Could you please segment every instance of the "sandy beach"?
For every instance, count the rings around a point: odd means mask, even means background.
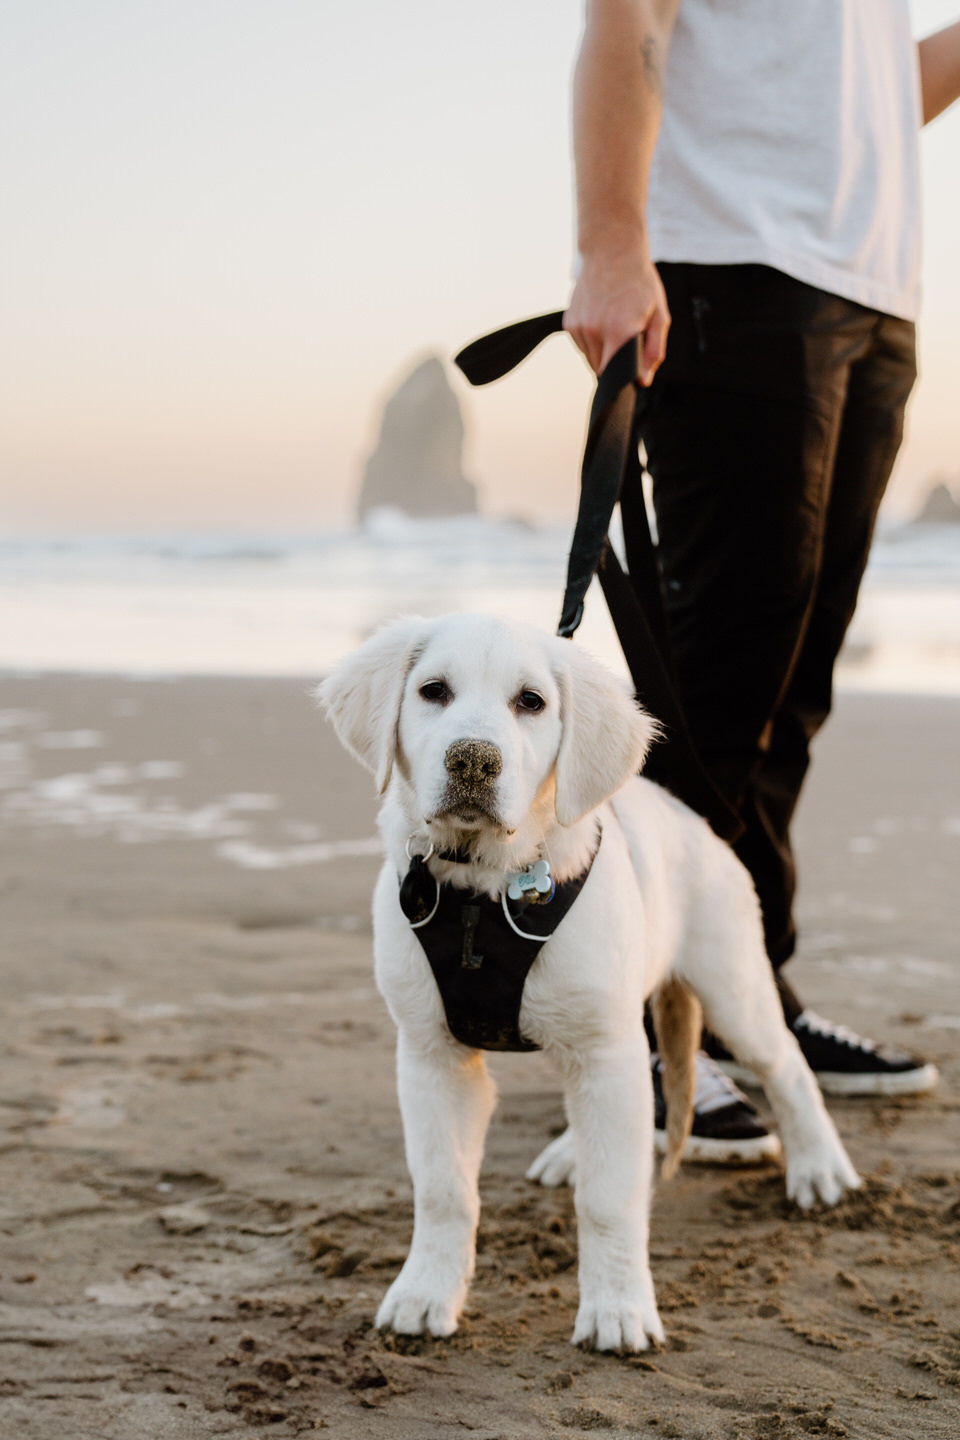
[[[396,1340],[371,1329],[379,1297],[400,1266],[411,1231],[411,1199],[394,1090],[392,1026],[372,983],[369,896],[377,869],[372,782],[344,753],[309,701],[307,680],[137,680],[46,676],[0,679],[0,880],[3,1031],[0,1071],[0,1435],[81,1440],[258,1440],[326,1430],[339,1440],[564,1437],[584,1431],[708,1440],[957,1436],[960,1418],[960,700],[844,694],[819,747],[800,819],[802,949],[790,973],[809,1004],[865,1033],[921,1051],[941,1066],[940,1088],[922,1099],[829,1102],[866,1187],[830,1213],[803,1217],[787,1207],[776,1168],[688,1168],[656,1194],[651,1259],[668,1340],[665,1350],[625,1359],[587,1354],[568,1345],[577,1301],[573,1196],[529,1186],[522,1172],[564,1117],[552,1069],[542,1055],[494,1057],[501,1098],[486,1152],[478,1271],[461,1331],[450,1342]]]

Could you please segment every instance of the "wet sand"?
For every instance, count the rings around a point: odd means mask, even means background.
[[[629,1359],[585,1354],[568,1345],[577,1300],[572,1195],[528,1186],[522,1171],[564,1119],[552,1071],[543,1056],[494,1057],[502,1097],[487,1145],[478,1272],[461,1332],[448,1343],[377,1336],[371,1318],[410,1240],[411,1202],[394,1091],[392,1027],[372,984],[369,896],[376,871],[373,787],[311,707],[305,682],[240,680],[139,681],[49,677],[0,679],[0,953],[4,1020],[0,1064],[0,1435],[44,1439],[290,1436],[320,1429],[347,1440],[573,1436],[580,1432],[732,1440],[819,1436],[942,1438],[960,1434],[960,884],[960,701],[846,695],[820,745],[799,822],[803,942],[791,976],[807,1001],[834,1019],[921,1051],[941,1066],[941,1087],[925,1099],[829,1102],[867,1187],[829,1214],[803,1218],[786,1206],[777,1170],[688,1168],[656,1197],[651,1250],[667,1348]]]

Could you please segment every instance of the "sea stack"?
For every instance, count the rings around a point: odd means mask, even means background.
[[[960,523],[960,507],[951,489],[946,483],[941,482],[934,485],[928,494],[924,505],[915,520],[919,523]]]
[[[365,467],[358,505],[358,515],[361,522],[374,508],[391,507],[414,517],[437,517],[477,513],[476,486],[462,473],[462,450],[464,426],[459,403],[448,382],[443,363],[438,356],[431,356],[416,366],[387,401],[383,411],[378,442]]]

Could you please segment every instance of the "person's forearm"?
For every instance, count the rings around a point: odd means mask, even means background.
[[[583,257],[634,248],[645,250],[645,208],[648,173],[660,123],[662,84],[668,42],[680,0],[587,0],[585,29],[574,81],[574,152],[576,168],[578,247]]]
[[[960,97],[960,20],[952,25],[921,40],[918,45],[923,115],[923,124],[928,123]]]
[[[586,0],[585,30],[574,83],[574,149],[576,170],[579,273],[563,323],[598,374],[622,345],[631,338],[641,336],[638,364],[641,382],[648,385],[664,356],[670,316],[662,284],[650,257],[645,222],[647,180],[660,122],[662,86],[668,42],[681,0]]]

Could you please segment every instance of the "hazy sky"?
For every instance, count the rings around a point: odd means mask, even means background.
[[[568,112],[570,76],[580,25],[580,0],[488,0],[480,7],[421,0],[351,6],[326,0],[9,0],[0,6],[0,187],[4,212],[0,307],[0,534],[24,530],[318,526],[350,519],[362,463],[373,441],[378,403],[416,358],[431,350],[449,355],[474,334],[539,310],[561,308],[568,296],[572,237]],[[555,338],[525,369],[492,390],[464,395],[469,427],[466,469],[480,481],[487,511],[564,519],[572,512],[590,377],[571,344]],[[921,334],[922,377],[892,498],[906,507],[934,471],[960,476],[960,113],[950,113],[925,133],[926,299]],[[924,33],[960,16],[960,0],[913,0],[916,32]]]

